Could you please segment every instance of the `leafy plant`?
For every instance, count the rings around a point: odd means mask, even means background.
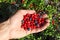
[[[7,5],[11,5],[11,3],[16,2],[14,5],[17,4],[18,7],[17,8],[18,9],[27,9],[39,11],[39,10],[48,11],[45,13],[47,13],[50,20],[50,26],[45,30],[39,33],[33,34],[31,34],[23,38],[17,39],[20,40],[48,40],[46,39],[51,40],[60,40],[60,32],[58,30],[57,32],[56,24],[58,25],[57,23],[54,25],[52,25],[52,22],[53,18],[52,18],[54,14],[60,15],[59,12],[60,14],[60,12],[57,11],[58,9],[59,8],[56,6],[58,2],[59,4],[59,0],[48,0],[46,5],[46,1],[45,3],[46,0],[17,0],[19,1],[13,0],[5,0],[7,1],[3,0],[0,0],[1,3],[3,3],[3,2],[8,3],[10,3]],[[57,19],[60,17],[60,16],[58,16],[58,18],[56,16],[55,22],[59,22],[58,21]],[[0,9],[1,7],[2,9],[3,8],[4,11],[4,7],[5,5],[6,7],[5,3],[3,7],[2,7],[1,6],[1,5],[0,3]],[[51,3],[56,3],[55,5]],[[14,8],[13,6],[14,10],[17,10],[15,9],[16,7]],[[4,13],[3,15],[5,15]],[[18,6],[18,5],[19,5],[20,6]],[[11,8],[11,10],[12,10],[12,9]],[[10,12],[10,11],[9,10],[9,12]],[[60,27],[60,26],[59,26],[59,27]]]

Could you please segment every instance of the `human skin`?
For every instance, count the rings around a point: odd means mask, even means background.
[[[35,29],[31,31],[30,29],[30,31],[26,31],[22,28],[21,27],[21,20],[24,18],[22,17],[28,13],[30,14],[37,13],[33,10],[18,10],[15,15],[14,15],[6,21],[2,23],[0,23],[0,40],[7,40],[12,39],[21,38],[26,36],[30,34],[40,32],[44,30],[48,27],[50,23],[48,22],[50,22],[49,19],[46,19],[47,23],[41,28]],[[47,14],[45,14],[41,17],[46,18],[48,17]]]

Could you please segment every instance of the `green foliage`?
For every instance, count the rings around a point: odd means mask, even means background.
[[[45,30],[39,33],[39,38],[36,34],[36,36],[33,34],[31,34],[23,38],[19,39],[20,40],[46,40],[48,36],[51,36],[52,38],[55,37],[55,40],[60,40],[60,33],[56,31],[58,30],[55,29],[55,26],[52,25],[52,15],[56,13],[57,11],[57,7],[55,6],[49,5],[45,5],[45,1],[43,0],[25,0],[24,3],[21,3],[21,7],[18,8],[23,9],[24,8],[25,9],[29,9],[39,11],[40,10],[44,10],[48,11],[48,16],[50,20],[50,26]],[[12,3],[10,2],[15,2],[15,0],[6,0],[6,2]],[[58,3],[58,0],[54,0],[54,2]],[[0,0],[0,2],[4,2],[5,0]],[[32,8],[31,6],[30,8],[30,4],[33,4]],[[58,15],[60,15],[59,13]]]

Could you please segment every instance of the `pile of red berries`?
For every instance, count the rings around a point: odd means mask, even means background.
[[[30,14],[26,13],[28,14],[24,15],[24,18],[23,18],[21,27],[25,29],[23,30],[32,30],[38,28],[40,28],[46,23],[45,18],[44,18],[39,14],[33,13],[35,14]]]

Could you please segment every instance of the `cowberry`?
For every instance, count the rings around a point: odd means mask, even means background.
[[[38,29],[36,28],[41,28],[42,25],[44,25],[45,19],[39,16],[42,16],[39,14],[33,13],[35,14],[28,14],[24,15],[23,21],[24,21],[22,25],[22,29],[23,27],[24,29],[30,31],[28,30]]]

